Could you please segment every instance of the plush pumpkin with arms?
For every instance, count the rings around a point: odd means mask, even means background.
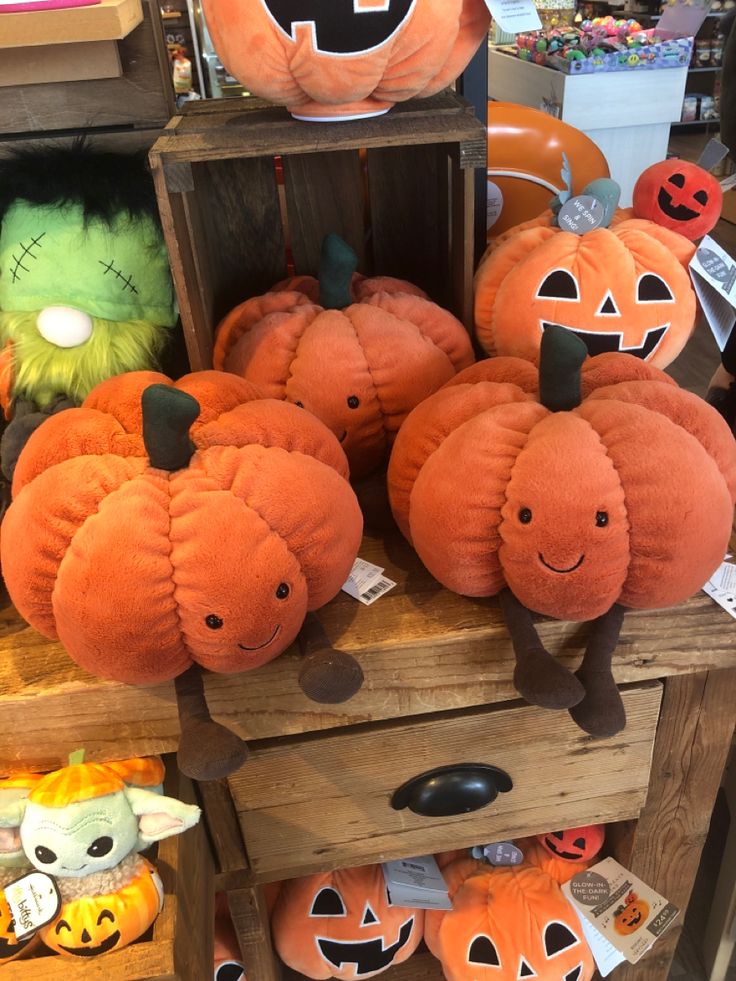
[[[323,242],[319,279],[303,276],[278,284],[270,293],[246,301],[228,314],[218,328],[214,353],[214,367],[238,374],[259,387],[267,396],[284,399],[313,412],[336,434],[349,460],[352,478],[361,477],[383,465],[400,425],[410,410],[474,360],[469,334],[455,317],[430,301],[416,286],[390,277],[368,278],[356,275],[357,257],[354,251],[336,235],[328,235]]]
[[[551,708],[569,708],[576,722],[593,735],[611,735],[624,726],[623,707],[611,674],[611,659],[626,608],[649,609],[680,603],[698,590],[722,561],[729,539],[736,493],[736,445],[723,419],[700,398],[679,389],[669,377],[637,358],[607,353],[587,360],[583,342],[559,326],[544,332],[539,370],[528,362],[512,358],[489,359],[466,370],[410,414],[395,444],[387,477],[394,516],[431,573],[448,588],[469,596],[499,595],[517,655],[516,688],[529,702]],[[582,666],[574,676],[543,649],[528,610],[561,619],[594,621]]]
[[[218,371],[189,375],[174,384],[164,376],[142,371],[107,381],[93,390],[83,406],[52,417],[31,438],[19,461],[14,480],[14,498],[2,528],[3,569],[9,591],[20,613],[44,635],[60,639],[74,660],[93,674],[136,685],[177,678],[184,730],[179,763],[193,776],[229,770],[243,760],[244,750],[238,737],[206,720],[199,668],[228,673],[254,669],[279,655],[300,633],[313,648],[318,628],[310,614],[336,594],[349,573],[361,539],[362,521],[356,498],[347,481],[347,463],[337,441],[317,419],[293,406],[261,398],[249,383]],[[361,672],[353,658],[330,650],[314,650],[304,663],[302,686],[309,695],[324,700],[348,698],[361,684]],[[214,771],[208,768],[207,752],[220,759]]]

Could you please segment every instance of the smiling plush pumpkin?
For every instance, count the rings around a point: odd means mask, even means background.
[[[668,159],[649,166],[639,177],[633,190],[633,212],[636,217],[648,219],[681,235],[694,242],[712,230],[720,218],[723,200],[723,193],[718,179],[696,163],[677,159]]]
[[[443,870],[453,907],[451,911],[428,910],[426,916],[425,939],[430,951],[440,960],[446,981],[517,981],[532,977],[544,981],[590,981],[594,972],[593,957],[583,936],[578,917],[552,878],[530,865],[494,868],[470,859],[460,859]]]
[[[410,410],[474,360],[469,334],[455,317],[430,301],[420,289],[404,281],[385,277],[367,278],[355,275],[357,256],[337,235],[328,235],[323,242],[319,280],[304,275],[277,285],[272,292],[249,300],[232,310],[218,327],[214,352],[214,367],[236,373],[259,387],[266,396],[287,400],[314,413],[337,436],[347,456],[352,477],[361,477],[384,463],[399,427]]]
[[[52,417],[34,433],[19,460],[13,484],[14,500],[3,522],[2,548],[4,577],[18,611],[45,636],[59,639],[76,662],[95,675],[137,685],[176,678],[189,730],[181,762],[196,779],[205,773],[183,756],[206,752],[200,667],[221,673],[254,669],[279,655],[297,636],[308,614],[337,594],[350,570],[361,539],[362,517],[347,478],[347,464],[336,438],[311,414],[276,400],[263,400],[249,383],[218,371],[186,376],[175,384],[162,375],[138,371],[104,382],[92,391],[82,407]],[[328,650],[322,663],[304,662],[317,678],[301,677],[304,690],[323,700],[347,698],[361,683],[355,660]],[[219,726],[211,732],[219,776],[244,762],[242,742]]]
[[[669,377],[637,358],[611,353],[588,359],[581,340],[557,326],[544,333],[539,368],[516,358],[496,358],[474,365],[413,411],[398,435],[387,474],[393,515],[431,573],[446,587],[467,596],[499,596],[517,656],[515,687],[529,702],[550,708],[570,708],[577,724],[598,737],[618,732],[626,722],[622,704],[611,675],[611,662],[626,607],[645,610],[679,603],[700,589],[722,560],[730,535],[736,491],[736,445],[725,421],[700,398],[679,389]],[[541,646],[528,610],[562,619],[595,620],[582,666],[574,676]]]
[[[380,864],[328,872],[291,880],[283,884],[272,913],[272,927],[276,949],[286,965],[312,979],[338,978],[342,981],[358,981],[381,973],[390,967],[404,962],[416,949],[422,938],[425,911],[389,906],[383,873]]]
[[[475,322],[478,339],[486,353],[537,360],[542,336],[551,325],[558,325],[581,338],[591,356],[612,351],[630,354],[663,369],[675,359],[685,345],[695,325],[696,299],[687,270],[695,248],[685,236],[646,219],[628,217],[623,211],[612,214],[611,227],[599,227],[580,235],[558,228],[552,211],[507,232],[484,253],[475,276]]]
[[[636,893],[632,892],[627,895],[625,904],[617,909],[614,914],[614,929],[621,935],[628,935],[634,933],[645,924],[650,912],[649,904],[645,901],[638,898]]]
[[[605,835],[604,824],[596,824],[546,833],[517,842],[524,855],[524,861],[539,868],[561,884],[568,881],[579,872],[584,871],[592,865],[603,845]]]

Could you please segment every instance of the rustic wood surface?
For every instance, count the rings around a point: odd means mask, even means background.
[[[382,566],[398,586],[367,609],[342,593],[319,613],[332,644],[357,656],[367,677],[362,692],[343,705],[319,705],[306,699],[297,685],[300,656],[295,647],[256,672],[233,676],[209,675],[206,679],[207,700],[215,718],[251,740],[496,703],[514,698],[512,648],[495,600],[465,599],[442,588],[424,569],[412,549],[395,531],[365,538],[360,555]],[[72,750],[84,745],[90,759],[115,759],[138,754],[175,751],[180,728],[172,683],[137,688],[96,679],[75,665],[59,644],[42,638],[8,607],[0,611],[0,701],[4,722],[0,735],[0,774],[30,766],[42,770],[61,765]],[[619,684],[735,665],[736,648],[727,615],[702,592],[675,609],[628,613],[614,660],[614,674]],[[587,625],[549,620],[538,624],[543,641],[569,667],[578,664],[587,636]]]
[[[197,785],[198,797],[210,843],[214,861],[216,891],[227,891],[243,885],[249,885],[247,871],[249,866],[237,815],[227,781],[223,780],[203,782]]]
[[[174,110],[173,87],[170,79],[161,23],[152,5],[153,0],[143,0],[144,22],[118,43],[123,76],[116,78],[5,87],[0,100],[0,134],[14,134],[45,131],[45,136],[63,130],[130,125],[137,127],[164,126]]]
[[[240,947],[244,963],[251,978],[261,981],[281,981],[281,965],[273,950],[269,922],[269,915],[262,889],[258,886],[244,889],[235,889],[228,891],[228,904]]]
[[[650,682],[623,692],[629,721],[624,732],[607,740],[594,740],[578,729],[565,713],[554,717],[546,710],[520,704],[400,724],[386,724],[304,741],[282,740],[254,747],[250,762],[229,780],[254,878],[265,881],[348,865],[357,865],[475,844],[479,841],[538,833],[550,828],[635,817],[644,803],[662,686]],[[390,807],[392,793],[407,780],[435,767],[478,762],[493,764],[509,773],[514,788],[477,812],[435,819]]]

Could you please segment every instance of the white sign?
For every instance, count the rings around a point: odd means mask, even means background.
[[[698,247],[689,267],[693,285],[719,349],[723,351],[736,321],[736,262],[709,236],[705,236]]]
[[[495,22],[503,31],[516,34],[531,31],[541,30],[542,26],[536,7],[533,0],[484,0]]]

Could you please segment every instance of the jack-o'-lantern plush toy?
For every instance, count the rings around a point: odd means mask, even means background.
[[[537,868],[526,864],[495,868],[471,859],[459,859],[443,871],[453,906],[451,911],[428,910],[426,914],[425,939],[428,947],[441,964],[447,981],[518,981],[525,978],[536,978],[540,981],[591,981],[595,966],[577,915],[553,879]]]
[[[154,867],[137,853],[155,842],[186,831],[199,821],[200,808],[158,793],[164,772],[160,759],[127,760],[112,766],[96,763],[75,762],[36,781],[27,798],[0,802],[0,829],[17,831],[27,860],[35,869],[54,876],[62,902],[56,918],[38,931],[41,941],[55,952],[76,957],[90,957],[117,950],[134,941],[146,931],[163,907],[163,888]]]
[[[218,371],[188,375],[175,384],[163,375],[141,371],[106,381],[92,391],[81,408],[70,409],[50,419],[34,433],[19,459],[13,485],[14,499],[2,525],[3,570],[8,589],[21,615],[46,636],[60,639],[75,662],[99,676],[137,685],[177,678],[183,732],[179,761],[188,774],[200,779],[228,772],[242,763],[246,753],[239,737],[207,719],[199,668],[228,673],[257,668],[281,653],[297,636],[315,649],[305,662],[301,683],[306,693],[324,701],[350,697],[363,678],[354,658],[317,647],[310,613],[333,597],[348,576],[360,542],[362,523],[358,502],[348,483],[346,459],[335,437],[313,416],[283,402],[261,399],[249,383]]]
[[[0,826],[0,966],[18,958],[31,954],[39,944],[38,938],[34,935],[18,938],[16,934],[16,924],[4,894],[5,887],[29,871],[31,866],[25,854],[21,843],[18,824]],[[16,802],[26,798],[41,779],[43,775],[27,772],[22,772],[0,780],[0,809],[13,806]]]
[[[424,927],[424,910],[389,906],[384,876],[380,864],[317,874],[284,882],[273,909],[271,922],[275,947],[285,964],[310,979],[339,979],[351,981],[372,977],[406,960],[414,952],[421,941]]]
[[[364,476],[384,463],[397,432],[408,412],[474,360],[469,334],[453,315],[433,303],[415,285],[387,277],[367,278],[355,275],[357,258],[353,250],[336,235],[328,235],[323,242],[319,280],[304,275],[277,285],[272,292],[246,301],[228,314],[218,328],[214,353],[214,366],[241,376],[259,387],[267,397],[285,399],[312,412],[336,434],[347,456],[352,478]]]
[[[499,596],[517,658],[515,686],[528,702],[549,708],[568,708],[579,726],[597,736],[612,735],[625,725],[623,707],[611,674],[611,661],[626,608],[655,609],[681,602],[700,589],[721,562],[729,540],[736,497],[736,445],[725,421],[703,400],[679,388],[668,376],[640,359],[618,353],[587,359],[583,342],[562,327],[552,327],[543,336],[539,369],[520,359],[499,357],[473,365],[411,413],[397,437],[387,475],[393,515],[431,573],[446,587],[467,596]],[[544,649],[536,633],[529,610],[566,620],[594,620],[582,665],[574,675]]]
[[[525,862],[536,866],[549,875],[560,884],[567,882],[576,874],[585,870],[593,864],[603,845],[605,833],[602,823],[546,833],[518,841],[517,844],[523,852]]]
[[[557,226],[552,211],[505,233],[484,253],[475,276],[475,322],[478,340],[487,353],[537,360],[542,336],[554,324],[583,339],[590,356],[610,352],[625,352],[664,369],[683,349],[695,326],[696,298],[687,269],[695,247],[685,236],[644,218],[633,218],[610,209],[610,228],[603,225],[579,235]]]
[[[614,911],[614,930],[621,935],[630,935],[643,927],[646,922],[650,912],[649,904],[640,898],[632,891],[626,897],[624,903]]]
[[[464,69],[487,33],[490,19],[484,0],[283,0],[205,0],[205,20],[222,63],[251,93],[287,107],[296,118],[320,120],[374,116],[386,111],[399,101],[432,95],[451,83]]]
[[[720,217],[723,200],[723,193],[718,179],[696,163],[674,158],[656,163],[647,168],[639,177],[633,190],[633,212],[636,217],[647,219],[678,233],[692,241],[699,239],[714,228]]]

